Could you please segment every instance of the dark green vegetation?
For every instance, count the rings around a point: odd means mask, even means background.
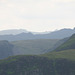
[[[18,54],[22,55],[23,54],[28,55],[29,54],[30,55],[35,54],[33,55],[38,54],[42,54],[48,51],[50,49],[51,51],[54,46],[59,40],[57,39],[38,39],[36,40],[25,40],[12,42],[13,46],[14,44],[14,50],[13,48],[14,55],[18,55]]]
[[[75,34],[73,35],[64,43],[54,50],[58,51],[71,49],[75,49]]]
[[[13,50],[13,45],[11,44],[7,41],[0,41],[0,59],[6,58],[6,57],[14,55],[13,54],[12,48]]]
[[[46,54],[38,55],[34,56],[36,55],[31,56],[33,55],[21,55],[10,57],[6,59],[0,60],[0,75],[75,75],[75,46],[74,48],[75,44],[75,34],[73,35],[64,43],[59,47],[57,47],[61,49],[59,50],[55,49],[57,50],[54,51],[46,53]],[[61,46],[66,45],[63,47]]]
[[[63,58],[57,59],[54,58],[50,59],[46,57],[40,56],[14,56],[16,57],[11,57],[7,59],[1,60],[0,63],[0,75],[75,75],[75,59],[71,60],[69,59],[63,59],[65,58],[61,59]]]

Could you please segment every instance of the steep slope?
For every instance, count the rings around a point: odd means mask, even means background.
[[[13,48],[13,45],[11,44],[7,41],[0,41],[0,59],[6,58],[13,55],[13,50],[12,52]]]
[[[15,55],[21,54],[19,55],[23,54],[27,55],[30,54],[28,55],[33,54],[35,54],[33,55],[38,54],[42,54],[46,52],[47,52],[48,49],[52,49],[54,46],[59,40],[57,39],[39,39],[35,40],[24,40],[11,42],[14,46],[14,47],[13,51]]]
[[[75,34],[73,35],[64,43],[54,50],[58,51],[71,49],[75,49]]]
[[[67,41],[70,37],[68,37],[63,39],[62,39],[56,42],[57,43],[53,46],[54,47],[46,51],[49,52],[54,50]]]

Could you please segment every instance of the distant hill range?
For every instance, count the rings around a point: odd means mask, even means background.
[[[62,39],[68,37],[69,37],[73,34],[75,33],[75,28],[73,29],[63,29],[55,31],[49,33],[41,34],[34,34],[31,32],[29,32],[25,30],[26,31],[22,30],[12,30],[4,31],[0,31],[0,40],[5,40],[12,41],[23,40],[36,39]],[[2,34],[3,34],[3,35],[2,36]],[[14,36],[14,34],[15,34],[15,35]]]
[[[25,32],[23,33],[28,33],[28,31],[24,29],[12,29],[8,30],[4,30],[0,31],[0,35],[15,35]]]

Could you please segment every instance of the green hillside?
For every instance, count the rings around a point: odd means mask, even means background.
[[[75,49],[71,49],[73,50],[64,50],[56,52],[51,52],[41,55],[42,56],[47,57],[51,59],[59,59],[63,58],[64,59],[75,60]]]
[[[57,39],[38,39],[36,40],[25,40],[12,42],[13,45],[15,46],[13,50],[15,55],[20,55],[18,54],[22,55],[21,54],[29,55],[34,54],[34,55],[38,54],[42,54],[46,52],[48,52],[46,51],[50,49],[50,51],[59,40]]]
[[[62,44],[57,48],[53,51],[51,52],[46,53],[41,56],[43,56],[47,57],[51,59],[58,59],[62,58],[71,60],[75,60],[75,34],[73,34],[66,42]]]
[[[75,55],[75,50],[69,50],[69,53],[68,51],[64,52],[66,51],[55,52],[57,53],[51,53],[39,56],[34,56],[26,55],[28,56],[24,55],[17,56],[6,58],[8,59],[0,60],[0,75],[75,75],[75,57],[74,59]]]
[[[75,49],[75,34],[73,35],[64,43],[54,50],[58,51],[71,49]]]

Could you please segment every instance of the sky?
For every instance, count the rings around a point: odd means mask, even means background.
[[[64,28],[74,28],[75,26],[75,0],[0,0],[0,30],[15,29],[25,29],[29,31],[36,32],[40,32],[51,31],[58,30]]]

